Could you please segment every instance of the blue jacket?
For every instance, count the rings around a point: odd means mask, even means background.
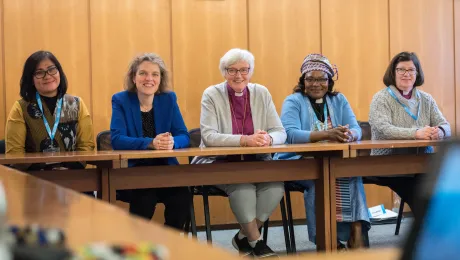
[[[148,146],[153,140],[152,138],[143,137],[142,123],[139,100],[136,93],[126,91],[122,91],[113,95],[112,100],[111,137],[112,146],[114,150],[146,150]],[[172,134],[174,141],[174,149],[184,148],[189,147],[190,141],[189,134],[185,125],[177,103],[177,98],[174,91],[155,95],[153,104],[155,129],[157,134],[167,132]],[[179,164],[176,158],[168,158],[168,164],[173,165]],[[129,160],[129,167],[136,165],[136,160]]]
[[[295,93],[288,96],[283,103],[281,115],[281,120],[287,134],[287,144],[293,144],[306,143],[310,142],[310,134],[314,128],[315,120],[314,112],[308,98],[300,93]],[[358,123],[349,103],[343,94],[339,93],[338,95],[334,96],[325,95],[329,113],[331,118],[332,126],[336,127],[339,125],[348,125],[353,134],[360,140],[362,135],[361,129]],[[276,159],[296,159],[291,157],[296,154],[290,153],[284,153],[282,154],[277,154]]]

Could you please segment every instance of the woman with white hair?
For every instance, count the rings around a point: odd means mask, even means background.
[[[254,57],[249,51],[240,49],[231,49],[221,58],[219,67],[224,78],[224,82],[208,87],[202,95],[200,124],[201,132],[201,147],[261,147],[285,143],[286,133],[283,127],[269,92],[264,86],[249,82],[254,70]],[[232,241],[233,246],[243,255],[248,255],[252,254],[257,257],[277,256],[262,240],[259,229],[269,217],[283,196],[284,186],[282,182],[273,182],[271,183],[254,183],[221,185],[217,186],[227,193],[232,211],[241,226],[240,230],[234,237]],[[271,154],[258,154],[256,155],[244,155],[217,157],[196,157],[192,163],[212,163],[268,160],[272,159]]]

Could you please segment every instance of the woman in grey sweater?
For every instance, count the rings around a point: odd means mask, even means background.
[[[219,68],[226,81],[222,83],[208,87],[202,95],[200,124],[201,134],[201,147],[261,147],[285,143],[286,133],[278,115],[270,94],[265,87],[257,84],[249,83],[254,70],[254,57],[248,50],[232,49],[221,58]],[[243,255],[252,254],[257,257],[277,256],[263,241],[259,229],[279,203],[284,194],[284,185],[281,181],[272,183],[256,183],[221,185],[217,186],[227,193],[232,211],[241,226],[240,230],[234,237],[232,241],[233,246]],[[268,160],[272,159],[270,154],[259,154],[257,155],[244,155],[217,157],[196,157],[191,163],[211,163]]]
[[[370,108],[369,121],[371,126],[372,140],[439,140],[450,136],[451,132],[450,125],[445,118],[439,109],[435,101],[431,95],[416,88],[424,84],[424,75],[418,58],[415,53],[405,52],[401,52],[394,57],[388,67],[383,79],[384,84],[388,87],[381,90],[374,95]],[[409,205],[414,213],[413,196],[419,175],[393,177],[381,177],[367,178],[366,182],[390,187],[394,191]],[[432,153],[432,147],[420,148],[373,149],[371,155],[409,154],[410,153]]]

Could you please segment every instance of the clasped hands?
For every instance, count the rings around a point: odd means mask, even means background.
[[[426,126],[422,128],[417,130],[415,135],[415,139],[422,140],[440,140],[444,138],[444,133],[441,128],[440,128],[437,126],[432,127],[428,126]]]
[[[270,135],[265,131],[261,130],[256,130],[254,134],[252,135],[242,135],[240,139],[240,146],[245,147],[245,146],[252,147],[256,147],[271,146],[272,144],[272,139]]]
[[[173,137],[170,132],[166,132],[164,133],[158,134],[153,140],[151,144],[151,147],[156,150],[172,150],[174,146],[174,141]]]

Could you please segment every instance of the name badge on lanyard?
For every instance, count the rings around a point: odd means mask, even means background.
[[[323,106],[324,116],[324,123],[319,120],[316,115],[316,113],[313,113],[315,118],[315,123],[318,131],[326,131],[328,127],[328,113],[327,109],[326,102],[324,102],[324,108]]]
[[[45,127],[49,137],[49,140],[47,140],[46,145],[47,147],[42,151],[45,152],[59,152],[60,150],[58,144],[55,139],[55,136],[60,119],[62,107],[62,97],[57,100],[57,108],[55,116],[55,120],[54,125],[52,131],[49,124],[45,116],[42,103],[41,100],[40,96],[37,91],[36,93],[36,97],[37,103],[41,112],[42,112],[42,118],[44,122]]]
[[[410,110],[407,105],[403,104],[397,97],[393,91],[392,91],[390,87],[387,87],[387,90],[394,99],[403,107],[406,112],[410,116],[411,116],[416,122],[418,118],[420,113],[420,104],[421,102],[419,101],[417,109],[417,115],[414,115]]]

